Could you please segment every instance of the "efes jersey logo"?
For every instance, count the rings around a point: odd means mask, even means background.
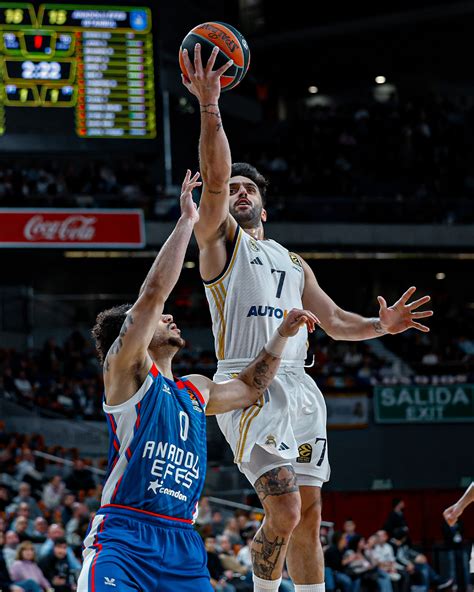
[[[309,463],[311,462],[312,454],[312,448],[311,444],[307,443],[306,443],[299,446],[298,449],[299,456],[297,457],[296,462],[303,463]]]
[[[192,391],[191,389],[187,388],[187,391],[190,397],[193,407],[194,410],[200,413],[204,412],[203,411],[195,395]]]
[[[289,252],[289,256],[293,264],[297,266],[298,268],[302,269],[302,265],[300,260],[298,256],[295,253]]]

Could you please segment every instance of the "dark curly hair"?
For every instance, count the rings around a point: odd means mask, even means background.
[[[238,176],[244,176],[252,180],[256,184],[259,189],[262,198],[263,206],[266,202],[266,195],[269,182],[255,167],[247,163],[233,163],[231,171],[231,177]]]
[[[109,350],[116,339],[119,335],[122,326],[125,320],[127,312],[131,309],[132,304],[122,304],[101,312],[97,315],[96,322],[91,332],[95,343],[96,349],[100,362],[103,364]]]

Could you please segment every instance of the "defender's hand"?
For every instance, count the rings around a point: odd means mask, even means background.
[[[434,311],[422,311],[414,312],[416,309],[430,301],[430,296],[425,296],[409,304],[406,303],[416,291],[416,287],[410,287],[393,306],[388,307],[385,300],[381,295],[377,298],[380,305],[380,309],[379,313],[380,323],[385,332],[391,334],[395,334],[400,333],[412,328],[425,332],[429,332],[429,327],[419,323],[415,320],[432,316]]]
[[[282,337],[291,337],[296,335],[301,327],[305,325],[307,326],[309,332],[314,332],[315,326],[320,324],[319,319],[311,312],[307,310],[297,309],[292,309],[288,314],[279,327],[278,330]]]
[[[202,183],[197,181],[201,173],[197,172],[191,179],[191,172],[188,168],[184,181],[183,181],[180,199],[181,213],[182,218],[186,218],[195,224],[199,221],[199,215],[196,203],[193,201],[192,194],[193,189],[202,185]]]
[[[191,93],[197,97],[201,105],[216,104],[221,92],[220,77],[234,64],[232,59],[218,69],[214,71],[212,69],[214,65],[219,51],[219,47],[214,47],[210,57],[205,68],[203,67],[201,55],[201,45],[197,43],[194,49],[194,65],[192,64],[186,49],[183,50],[183,58],[189,79],[182,74],[182,82]]]

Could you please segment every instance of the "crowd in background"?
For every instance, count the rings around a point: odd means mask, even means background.
[[[335,101],[310,107],[288,106],[287,118],[267,118],[254,126],[230,116],[226,118],[226,125],[235,160],[252,162],[271,180],[268,203],[269,221],[331,221],[428,223],[468,223],[474,221],[474,110],[463,98],[456,101],[429,95],[413,99],[400,98],[394,93],[390,101]],[[157,157],[149,154],[106,157],[53,157],[47,160],[35,157],[0,160],[0,207],[142,207],[148,218],[172,220],[178,216],[177,197],[164,191]],[[176,116],[176,136],[189,130],[189,117],[196,118],[196,113],[186,116],[181,110]],[[181,171],[175,171],[177,185],[181,183]],[[180,142],[174,142],[175,149],[180,151]]]
[[[74,592],[81,565],[81,546],[90,521],[100,506],[102,476],[91,472],[92,463],[80,458],[77,450],[46,446],[41,436],[10,433],[0,423],[0,589],[15,592],[37,592],[53,590],[57,592]],[[453,527],[443,524],[443,534],[449,561],[442,576],[432,567],[432,561],[412,544],[404,513],[404,500],[394,499],[392,510],[378,531],[367,537],[361,535],[352,519],[346,519],[340,531],[325,525],[319,531],[326,561],[325,578],[327,592],[338,590],[344,592],[415,592],[449,589],[456,580],[458,591],[467,589],[469,582],[466,544],[461,520]],[[208,556],[208,564],[214,589],[220,592],[252,592],[250,542],[261,524],[263,513],[259,510],[229,510],[217,505],[202,497],[196,527],[204,540]],[[292,592],[294,588],[285,569],[281,592]],[[59,461],[51,461],[33,453],[40,451],[54,455]],[[94,463],[104,469],[105,460]]]
[[[448,318],[439,321],[446,324],[445,332],[440,325],[430,334],[411,331],[394,339],[388,338],[382,342],[396,355],[374,349],[373,342],[347,342],[335,341],[319,330],[311,340],[307,360],[307,371],[325,392],[335,392],[339,389],[367,389],[370,395],[371,386],[396,383],[413,384],[436,384],[469,383],[474,380],[474,342],[469,335],[467,322],[456,331],[452,321]],[[46,414],[57,414],[76,419],[101,419],[103,390],[102,371],[90,338],[76,331],[60,345],[51,337],[38,349],[21,351],[10,348],[0,348],[0,396]],[[174,371],[177,376],[197,373],[212,377],[217,366],[211,342],[208,349],[198,348],[189,343],[175,358]],[[202,317],[201,313],[196,316],[193,306],[178,297],[177,318]]]

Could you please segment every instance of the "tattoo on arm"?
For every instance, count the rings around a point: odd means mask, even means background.
[[[214,117],[218,120],[218,121],[216,125],[216,132],[217,132],[223,127],[222,124],[220,112],[217,104],[204,104],[206,105],[201,105],[200,113],[210,115]]]
[[[266,536],[263,525],[258,532],[252,544],[251,552],[253,568],[255,575],[263,579],[273,579],[273,572],[278,563],[282,552],[282,547],[287,543],[283,537],[277,537],[272,541]]]
[[[254,487],[261,501],[263,501],[269,496],[280,496],[288,493],[297,492],[298,488],[295,471],[291,465],[273,469],[263,474],[256,482]]]
[[[271,376],[269,373],[269,366],[266,362],[262,360],[256,364],[254,371],[253,378],[253,384],[259,391],[263,392],[268,386],[271,381]]]
[[[374,319],[372,323],[373,328],[376,333],[382,335],[386,333],[381,324],[379,319]]]

